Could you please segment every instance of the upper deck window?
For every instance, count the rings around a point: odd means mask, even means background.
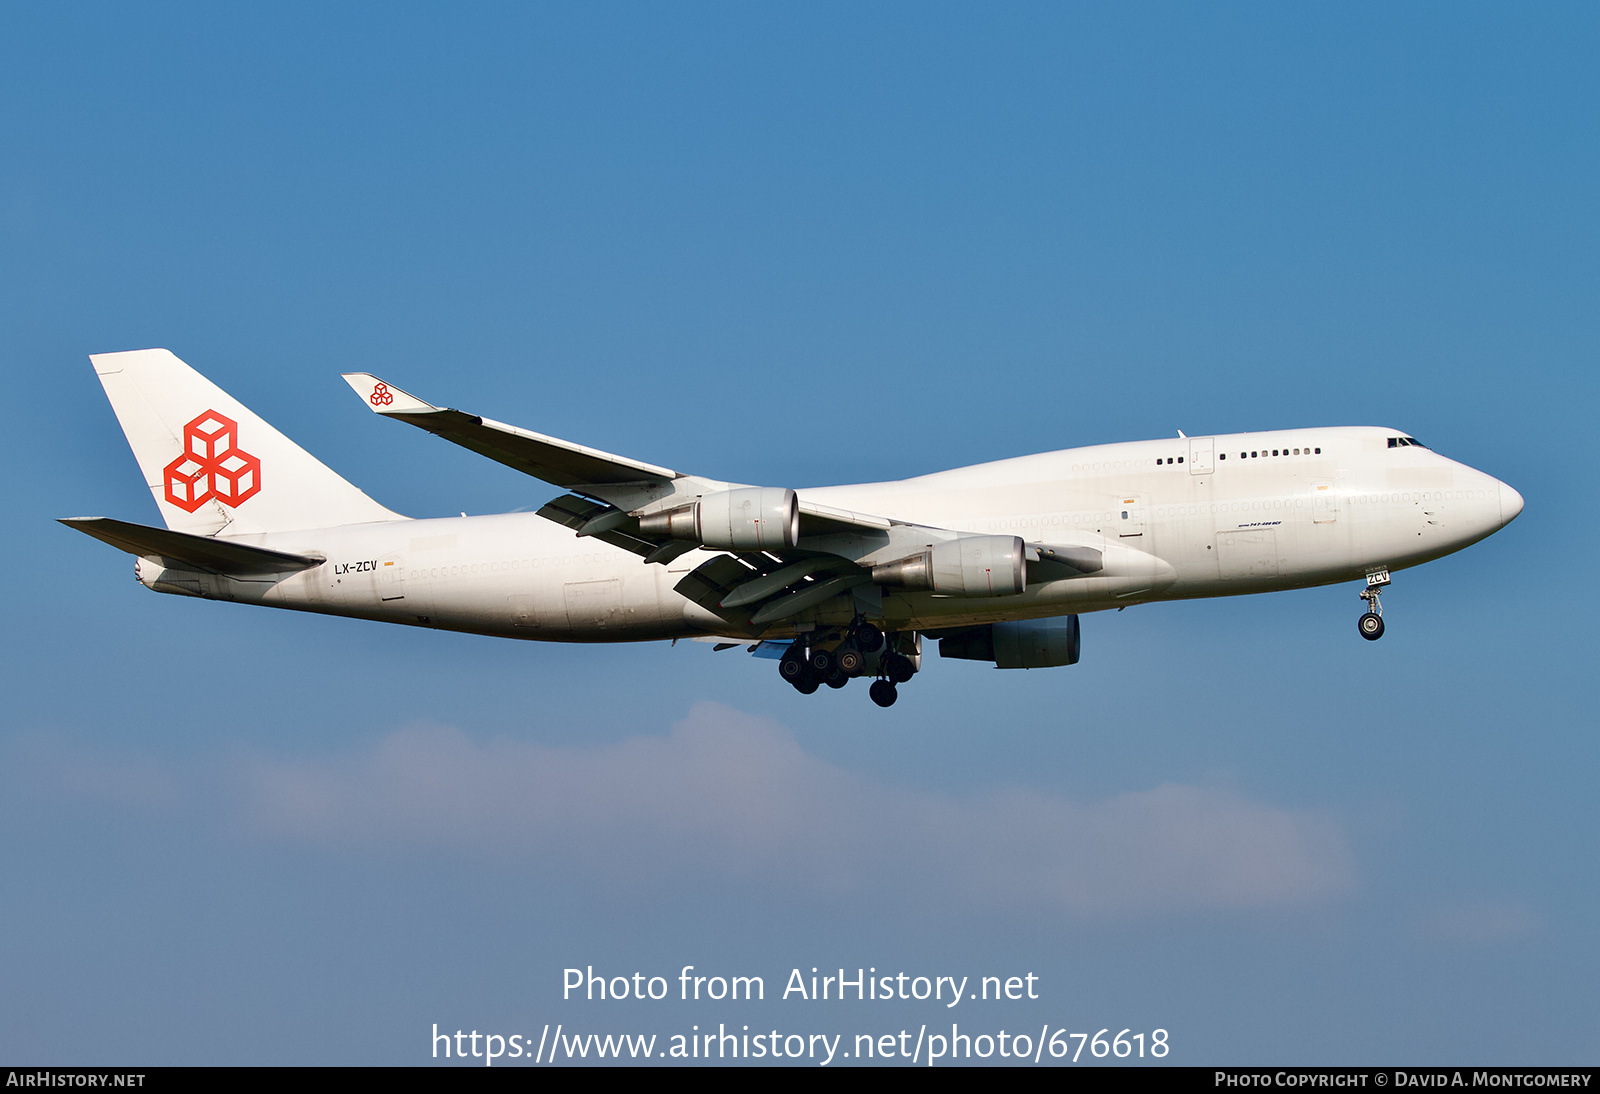
[[[1244,459],[1267,457],[1276,457],[1321,454],[1321,447],[1292,448],[1240,451],[1237,458]],[[1412,444],[1422,446],[1413,438],[1390,438],[1390,447],[1397,447]],[[1218,459],[1227,460],[1227,453],[1218,453]],[[1184,458],[1179,457],[1177,462],[1182,463]]]

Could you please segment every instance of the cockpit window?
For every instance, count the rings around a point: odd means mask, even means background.
[[[1388,447],[1392,448],[1412,446],[1427,448],[1428,447],[1413,437],[1390,437],[1388,440]]]

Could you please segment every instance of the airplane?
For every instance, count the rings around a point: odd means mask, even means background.
[[[1012,458],[895,481],[805,489],[741,484],[676,471],[428,403],[366,372],[343,376],[370,411],[423,429],[565,491],[533,513],[410,519],[379,504],[165,349],[95,354],[90,358],[165,522],[164,529],[102,517],[65,518],[62,523],[136,556],[136,578],[159,592],[526,640],[601,642],[694,639],[776,660],[781,677],[803,694],[867,678],[871,701],[887,708],[922,666],[924,638],[938,642],[940,656],[1024,669],[1065,666],[1080,660],[1080,615],[1151,602],[1237,595],[1361,580],[1360,636],[1376,641],[1385,630],[1380,597],[1395,571],[1448,555],[1492,534],[1520,514],[1524,498],[1504,482],[1432,451],[1400,429],[1326,427],[1108,444]]]

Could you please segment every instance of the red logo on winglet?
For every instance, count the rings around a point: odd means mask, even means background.
[[[385,382],[379,381],[376,385],[369,399],[372,405],[376,406],[385,405],[392,405],[394,398]]]
[[[188,512],[194,512],[207,501],[214,499],[230,506],[238,506],[260,490],[260,459],[238,448],[236,421],[210,409],[184,427],[184,454],[165,466],[165,496],[167,501]]]

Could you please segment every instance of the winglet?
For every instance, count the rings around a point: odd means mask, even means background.
[[[437,411],[441,409],[425,402],[367,373],[358,372],[341,374],[356,393],[363,398],[375,413],[388,414],[425,413]]]

